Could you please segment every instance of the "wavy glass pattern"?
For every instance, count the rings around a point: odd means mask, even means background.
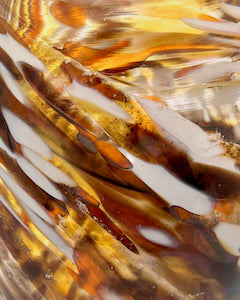
[[[114,0],[1,0],[0,5],[0,299],[43,299],[160,300],[239,300],[240,208],[240,162],[239,149],[240,133],[239,117],[240,109],[239,66],[240,1],[188,0]]]

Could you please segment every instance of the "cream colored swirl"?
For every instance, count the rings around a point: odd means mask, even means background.
[[[237,282],[239,275],[237,243],[239,207],[239,175],[238,114],[232,110],[238,106],[238,59],[235,39],[217,38],[205,33],[205,28],[225,28],[230,36],[237,25],[233,20],[226,25],[224,12],[235,18],[231,4],[218,5],[218,1],[191,0],[179,1],[148,1],[118,0],[113,3],[107,0],[89,1],[3,0],[0,5],[0,202],[0,266],[1,272],[0,287],[5,298],[62,299],[122,299],[126,300],[167,299],[230,299],[238,294]],[[234,88],[235,97],[228,106],[219,95],[227,88],[228,93]],[[227,229],[231,231],[233,238],[226,238]],[[12,279],[12,272],[18,275]],[[198,29],[189,26],[196,24]]]

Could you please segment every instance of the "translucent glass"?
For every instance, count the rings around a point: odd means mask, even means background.
[[[169,300],[234,300],[240,297],[239,275],[240,233],[240,144],[240,65],[239,61],[240,29],[240,1],[174,0],[0,0],[0,299],[34,299]]]

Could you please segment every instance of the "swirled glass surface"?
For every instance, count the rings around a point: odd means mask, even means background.
[[[240,158],[239,154],[240,130],[240,66],[239,62],[240,30],[240,1],[190,0],[1,0],[0,5],[0,299],[55,299],[148,300],[234,300],[240,297],[239,273],[240,235]]]

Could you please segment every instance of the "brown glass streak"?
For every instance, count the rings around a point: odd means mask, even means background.
[[[153,62],[151,61],[143,61],[145,62],[139,61],[141,62],[134,62],[130,65],[124,66],[123,67],[119,67],[111,69],[106,69],[101,72],[103,74],[109,76],[115,75],[119,75],[120,76],[125,74],[125,72],[138,67],[146,67],[151,66]]]
[[[67,26],[75,27],[76,28],[80,28],[85,25],[86,20],[87,16],[86,5],[84,5],[84,2],[74,3],[75,2],[55,1],[51,6],[50,11],[55,18],[60,22]]]
[[[134,240],[144,248],[149,251],[156,254],[160,254],[160,250],[165,248],[161,246],[154,245],[142,237],[137,227],[140,226],[145,226],[163,230],[170,234],[174,240],[178,241],[176,245],[187,245],[192,247],[196,250],[207,256],[215,261],[223,260],[227,262],[236,262],[236,258],[230,255],[224,250],[211,230],[205,226],[205,224],[199,222],[194,224],[189,224],[179,221],[171,216],[166,210],[158,211],[159,220],[153,219],[149,213],[141,211],[135,206],[127,205],[125,200],[125,196],[121,193],[114,192],[106,186],[99,184],[94,188],[98,193],[104,208],[117,222],[123,226],[125,232]],[[194,240],[196,236],[198,236],[198,240]],[[164,221],[161,221],[161,216]],[[181,239],[178,239],[180,235]]]
[[[84,130],[85,130],[84,126],[81,125],[81,120],[77,119],[75,115],[70,112],[72,105],[71,101],[69,99],[63,98],[62,98],[60,93],[53,89],[51,85],[48,83],[46,81],[43,77],[43,73],[42,73],[33,67],[25,63],[22,63],[22,69],[25,76],[27,80],[33,88],[33,89],[37,91],[42,98],[55,110],[61,115],[65,117],[67,120],[75,125],[80,127]]]
[[[75,59],[81,63],[87,66],[90,66],[99,61],[102,61],[104,57],[110,56],[116,51],[121,49],[124,48],[129,45],[129,41],[121,41],[110,47],[103,50],[94,49],[87,47],[84,46],[78,43],[70,42],[66,42],[64,45],[63,49],[56,49],[58,50],[62,53],[67,56],[69,56]]]
[[[129,249],[135,253],[138,253],[138,251],[134,244],[134,243],[131,242],[126,236],[110,219],[101,209],[96,208],[92,206],[87,205],[89,212],[93,219],[109,233]]]
[[[137,132],[132,136],[137,140],[133,143],[137,143],[139,147],[150,161],[154,163],[158,163],[164,165],[177,176],[188,183],[189,183],[201,190],[205,191],[215,198],[219,199],[223,198],[227,199],[239,195],[240,191],[239,183],[240,181],[240,175],[220,167],[216,167],[209,165],[197,163],[191,160],[185,152],[178,149],[175,145],[165,138],[151,135],[136,126],[135,131]]]
[[[17,80],[22,78],[22,75],[11,58],[0,46],[0,62],[2,62],[5,66],[11,73],[14,77]]]
[[[127,101],[127,97],[123,93],[104,81],[105,80],[96,75],[92,74],[88,76],[88,75],[84,74],[84,72],[77,68],[71,63],[64,63],[62,66],[63,70],[68,74],[71,80],[75,79],[76,80],[80,83],[91,87],[97,90],[104,95],[110,99],[113,100],[123,101],[123,102]]]
[[[96,208],[99,207],[100,203],[99,201],[94,198],[94,197],[89,194],[83,189],[79,186],[71,188],[71,190],[75,196],[80,197],[80,200],[91,206],[96,207]]]
[[[198,226],[207,226],[211,227],[212,223],[211,224],[212,220],[209,220],[207,217],[198,215],[190,212],[183,208],[179,206],[174,206],[176,205],[169,207],[167,210],[173,217],[182,221],[186,223],[191,224]],[[215,223],[214,224],[215,226]]]
[[[136,207],[131,208],[124,205],[121,201],[114,205],[113,202],[113,198],[111,199],[104,194],[104,201],[102,197],[104,207],[111,216],[122,226],[124,232],[127,232],[129,236],[134,242],[136,244],[152,255],[159,257],[171,256],[176,257],[181,257],[187,260],[191,266],[191,270],[194,270],[204,277],[213,277],[220,281],[224,287],[227,279],[231,276],[238,276],[236,265],[237,258],[230,255],[224,250],[215,237],[208,228],[204,227],[203,223],[196,222],[191,225],[180,223],[177,226],[176,234],[179,234],[183,240],[174,250],[170,248],[150,242],[144,238],[137,232],[136,227],[140,225],[143,226],[148,226],[152,228],[168,230],[154,223],[152,219],[137,210]],[[215,293],[209,291],[210,294],[215,295]],[[178,282],[182,279],[177,278]],[[169,221],[172,219],[169,215]],[[182,283],[184,286],[184,279]]]
[[[217,167],[209,165],[195,164],[196,172],[198,176],[198,181],[197,185],[203,190],[207,192],[215,197],[220,200],[223,199],[223,200],[228,199],[235,198],[238,202],[237,197],[240,193],[240,175],[231,171]]]
[[[221,134],[224,139],[225,140],[229,142],[237,142],[236,138],[234,134],[234,130],[233,126],[225,124],[224,122],[220,121],[216,121],[212,120],[211,122],[197,121],[194,122],[198,124],[198,125],[206,131],[210,133],[221,133]]]
[[[6,34],[7,32],[2,23],[2,19],[0,17],[0,34]]]
[[[124,205],[123,201],[119,202],[115,202],[113,195],[103,194],[98,192],[102,202],[104,208],[117,223],[121,226],[123,232],[125,232],[136,244],[152,254],[158,256],[164,249],[165,251],[167,247],[162,246],[148,240],[141,235],[138,227],[145,226],[157,229],[161,228],[157,222],[142,212],[139,211],[136,207],[132,207]]]
[[[208,177],[211,176],[208,172],[208,167],[204,165],[200,166],[191,161],[187,154],[180,150],[170,141],[162,136],[158,136],[141,128],[138,124],[133,125],[131,136],[126,138],[130,139],[131,144],[138,147],[144,155],[147,161],[164,165],[176,175],[185,181],[209,193],[215,197],[220,198],[224,196],[227,197],[231,197],[232,192],[229,191],[229,186],[225,180],[226,189],[224,186],[220,177],[224,177],[224,170],[219,169],[222,175],[218,173],[214,173],[215,178],[213,182],[211,188],[204,182],[208,182]],[[103,83],[96,75],[84,76],[80,70],[70,64],[65,64],[62,66],[72,79],[76,79],[81,83],[86,84],[95,88],[95,89]],[[234,177],[236,177],[236,183],[240,178],[230,173],[229,174],[233,180],[234,191],[238,192],[238,186],[235,182]],[[109,97],[104,91],[103,94],[111,99],[111,93]],[[214,127],[216,125],[212,124],[210,128]],[[225,192],[220,192],[225,188]]]
[[[0,25],[3,29],[4,33],[9,33],[18,43],[24,47],[29,50],[28,46],[25,41],[23,41],[13,28],[1,17],[0,18]]]
[[[202,276],[213,276],[222,282],[223,286],[227,278],[231,272],[236,272],[236,262],[237,258],[228,254],[219,243],[214,235],[204,222],[189,222],[189,224],[178,221],[167,214],[166,209],[163,213],[164,218],[168,218],[170,223],[174,222],[176,230],[175,234],[175,238],[180,235],[183,240],[179,240],[179,245],[177,248],[173,249],[152,243],[140,236],[136,229],[137,226],[148,226],[157,229],[163,229],[169,232],[169,229],[164,226],[159,226],[148,213],[140,212],[137,207],[126,205],[126,201],[123,192],[123,188],[120,188],[120,193],[112,192],[108,189],[108,184],[97,184],[95,179],[92,183],[94,185],[103,205],[106,210],[121,228],[135,243],[153,255],[160,256],[164,256],[169,255],[177,257],[181,255],[191,262],[191,267],[197,272],[201,272]],[[211,273],[209,268],[211,264]],[[172,230],[169,235],[172,235]],[[207,266],[205,268],[200,266]],[[130,197],[132,192],[130,191]]]
[[[207,187],[200,178],[206,178],[202,180],[207,181],[208,176],[207,166],[202,165],[200,173],[198,165],[191,161],[187,154],[180,150],[171,142],[162,136],[158,136],[144,130],[137,124],[133,125],[131,137],[129,137],[131,144],[138,147],[144,155],[147,161],[164,165],[176,175],[185,181],[207,192],[216,197],[221,198],[222,196],[220,190],[217,185],[212,188]],[[95,88],[95,89],[103,83],[96,75],[84,76],[81,71],[70,64],[64,64],[63,67],[72,79],[77,79],[81,83],[86,84]],[[216,182],[220,180],[217,173],[216,175]],[[111,96],[103,92],[103,94],[111,99]],[[226,188],[226,196],[231,196],[231,194],[227,192]],[[220,171],[224,173],[224,170]],[[237,190],[237,184],[235,189]],[[221,182],[219,182],[220,186]]]
[[[193,176],[188,160],[188,158],[184,152],[179,150],[169,141],[162,137],[156,136],[152,133],[142,129],[138,124],[133,125],[128,125],[132,127],[131,131],[131,135],[125,138],[134,146],[138,147],[148,161],[165,165],[176,174],[188,182],[193,182]],[[81,83],[88,85],[99,91],[110,99],[115,100],[126,101],[127,97],[120,92],[116,92],[114,88],[110,85],[106,85],[104,81],[95,75],[84,75],[82,71],[78,69],[69,63],[62,66],[64,70],[68,73],[71,79],[77,79]],[[115,99],[112,97],[115,92]]]
[[[11,175],[22,187],[27,193],[34,197],[38,202],[44,206],[46,210],[53,214],[53,216],[58,216],[58,213],[63,217],[67,215],[67,211],[65,207],[65,204],[59,200],[55,199],[55,198],[44,191],[29,178],[22,170],[19,166],[16,160],[9,156],[4,150],[0,149],[0,160],[2,164],[6,167],[8,171]],[[58,221],[56,218],[56,222]]]
[[[91,196],[79,186],[71,188],[67,187],[67,186],[62,184],[58,184],[61,191],[62,191],[72,207],[78,212],[79,216],[84,216],[87,212],[93,219],[95,221],[101,226],[109,233],[120,242],[129,249],[135,253],[139,253],[134,245],[126,236],[111,220],[99,207],[99,203]],[[85,204],[87,209],[84,211],[79,204],[79,202]]]
[[[0,107],[0,135],[3,140],[7,146],[11,149],[12,152],[16,152],[21,153],[21,145],[15,141],[15,140],[11,134],[8,127],[3,115],[2,110]]]
[[[223,197],[227,198],[237,194],[240,190],[235,182],[239,182],[240,176],[226,171],[224,169],[218,168],[219,172],[214,172],[210,174],[211,171],[207,165],[194,163],[190,159],[186,153],[178,148],[175,144],[163,136],[155,135],[152,133],[142,129],[139,125],[135,125],[132,130],[131,143],[139,148],[148,161],[166,166],[172,172],[183,180],[207,192],[211,195],[217,198],[221,198]],[[53,92],[49,94],[46,93],[47,87],[42,78],[39,72],[32,67],[25,65],[22,66],[28,79],[38,91],[45,100],[56,109],[58,109],[55,105],[60,105],[61,101],[57,102],[57,95]],[[229,176],[230,176],[233,188],[230,192],[228,183],[222,181]],[[68,108],[61,108],[61,112],[67,119],[72,120],[68,112],[63,112]],[[210,188],[208,181],[209,177],[212,177]],[[125,163],[115,164],[121,167]],[[108,161],[115,163],[112,159]],[[107,157],[103,154],[105,158]]]
[[[110,163],[117,167],[124,169],[128,169],[133,168],[131,164],[124,155],[121,154],[116,147],[110,144],[103,141],[99,141],[95,136],[86,130],[81,121],[78,117],[71,113],[72,104],[70,100],[66,99],[62,99],[62,97],[54,91],[52,87],[44,80],[43,75],[38,71],[32,67],[24,63],[22,66],[24,74],[29,82],[32,86],[41,96],[48,104],[69,121],[78,127],[79,133],[83,135],[87,138],[94,143],[100,154]]]
[[[141,150],[148,161],[157,164],[165,165],[169,169],[179,177],[185,181],[192,183],[193,181],[193,175],[189,161],[188,155],[182,150],[177,148],[177,147],[173,142],[168,140],[166,137],[155,134],[148,131],[136,124],[132,129],[132,134],[130,138],[132,144],[137,145],[140,150]]]
[[[104,160],[101,160],[99,156],[94,156],[86,152],[79,144],[77,145],[70,141],[68,137],[64,135],[58,130],[52,126],[49,122],[47,122],[44,116],[38,112],[36,112],[31,109],[26,107],[19,101],[16,98],[9,90],[1,76],[0,77],[0,103],[5,105],[9,109],[12,111],[25,122],[26,122],[36,130],[39,132],[39,128],[40,129],[49,135],[53,141],[57,142],[60,146],[62,152],[64,152],[64,156],[75,165],[81,167],[81,168],[98,175],[120,183],[126,185],[130,185],[141,190],[145,190],[149,188],[141,181],[131,172],[126,173],[126,172],[108,165]],[[85,158],[80,160],[79,161],[79,157]]]

